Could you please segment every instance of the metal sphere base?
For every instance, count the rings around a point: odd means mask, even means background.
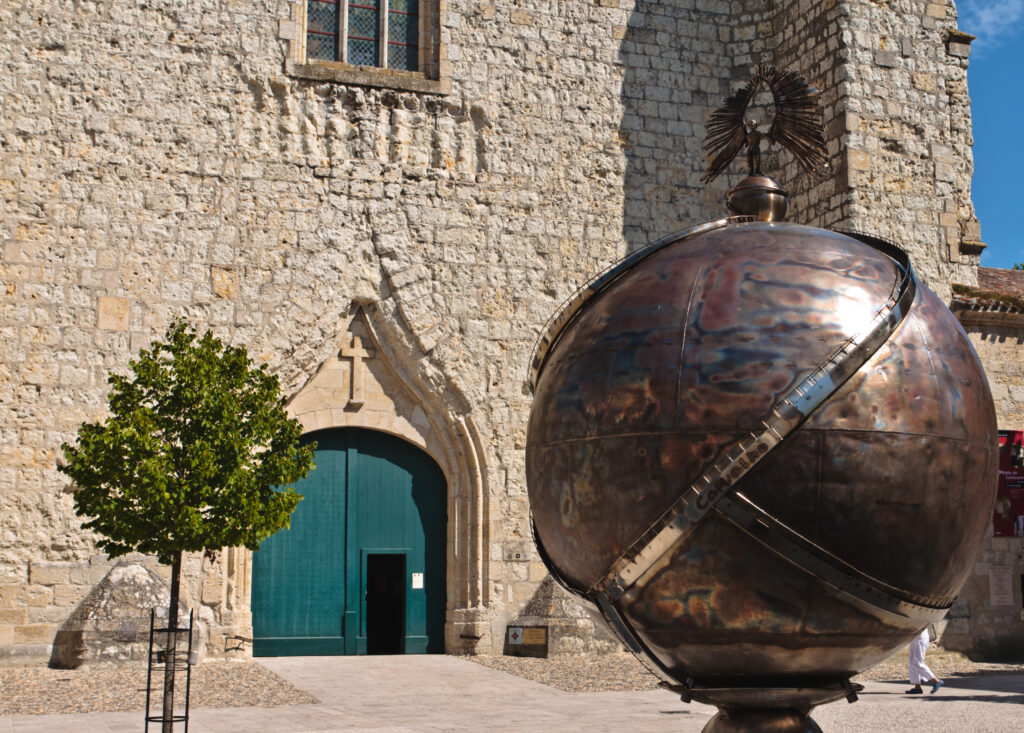
[[[810,717],[810,713],[816,706],[843,699],[853,703],[864,686],[843,678],[816,678],[762,679],[757,682],[738,680],[732,685],[703,685],[690,677],[684,685],[662,684],[666,688],[678,693],[685,703],[694,700],[717,707],[719,711],[702,729],[702,733],[822,733],[822,729]]]
[[[702,733],[822,733],[822,729],[808,715],[797,710],[772,708],[768,709],[745,709],[722,709],[702,728]]]

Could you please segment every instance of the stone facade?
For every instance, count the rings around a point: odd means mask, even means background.
[[[941,642],[949,648],[967,651],[986,657],[1019,658],[1024,652],[1024,537],[998,537],[990,535],[985,542],[972,574],[957,603],[950,611]],[[967,294],[955,296],[953,307],[984,364],[995,401],[999,428],[1007,430],[1024,430],[1024,365],[1021,360],[1021,352],[1024,347],[1024,271],[979,268],[977,292],[1010,296],[1011,300],[1003,302]],[[990,590],[990,571],[993,566],[1010,569],[1012,600],[1011,605],[993,605]]]
[[[3,247],[0,322],[0,656],[14,660],[45,659],[58,627],[110,568],[73,512],[71,489],[55,468],[61,442],[104,411],[107,377],[179,314],[248,349],[281,377],[295,415],[309,428],[356,425],[394,432],[430,452],[446,474],[450,496],[447,649],[452,652],[500,651],[505,623],[562,618],[555,651],[607,647],[586,617],[549,588],[532,548],[523,470],[529,353],[545,321],[568,295],[609,264],[663,234],[723,214],[722,195],[742,175],[739,164],[707,188],[701,186],[703,123],[759,62],[794,68],[823,90],[830,172],[819,180],[799,178],[788,154],[771,153],[766,165],[791,192],[795,221],[883,235],[908,247],[927,283],[947,297],[950,282],[975,283],[979,237],[970,199],[970,119],[966,89],[967,39],[958,32],[953,2],[841,0],[442,0],[427,3],[432,67],[419,78],[302,63],[302,8],[284,0],[54,2],[14,0],[0,6],[0,241]],[[188,559],[184,602],[198,607],[210,654],[246,653],[238,637],[251,637],[248,553],[229,549],[214,560]],[[343,356],[360,347],[373,357]],[[352,375],[363,378],[358,400]]]

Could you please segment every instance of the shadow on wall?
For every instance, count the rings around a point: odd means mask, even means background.
[[[621,97],[623,112],[620,134],[626,158],[623,234],[631,253],[662,236],[726,214],[724,192],[744,176],[739,163],[706,187],[700,180],[706,163],[702,147],[707,116],[748,79],[750,66],[762,61],[762,43],[757,36],[757,26],[769,15],[764,2],[725,3],[720,0],[639,0],[630,15],[618,55],[624,69]]]
[[[1024,640],[1015,635],[1007,634],[993,638],[977,640],[972,643],[970,649],[963,652],[973,661],[997,663],[1006,663],[1019,664],[1024,663]]]

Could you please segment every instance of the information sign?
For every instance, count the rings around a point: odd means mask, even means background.
[[[990,605],[995,606],[1005,606],[1013,604],[1013,599],[1011,575],[1011,566],[991,566],[989,573],[990,597]]]

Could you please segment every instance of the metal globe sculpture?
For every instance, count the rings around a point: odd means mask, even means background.
[[[971,570],[991,514],[997,464],[997,438],[993,403],[981,365],[955,317],[933,293],[917,281],[905,254],[880,240],[791,224],[734,219],[712,222],[656,243],[597,278],[555,317],[536,351],[533,367],[535,400],[529,423],[526,462],[535,540],[552,574],[589,606],[682,697],[715,704],[723,711],[707,730],[818,730],[806,714],[815,705],[856,694],[849,678],[884,659],[948,610]]]
[[[718,176],[744,148],[750,175],[728,192],[727,204],[740,217],[715,221],[660,240],[596,278],[555,315],[538,344],[530,374],[535,397],[527,438],[527,479],[536,545],[550,572],[678,694],[720,707],[705,733],[821,731],[808,714],[813,706],[845,697],[852,702],[859,688],[849,678],[882,660],[947,612],[970,572],[992,514],[998,458],[995,412],[984,372],[961,326],[942,302],[917,280],[906,254],[880,239],[783,223],[787,194],[760,170],[762,141],[780,144],[811,174],[826,167],[817,90],[795,73],[764,66],[708,121],[706,182]],[[747,110],[762,84],[773,92],[774,118],[766,132]]]

